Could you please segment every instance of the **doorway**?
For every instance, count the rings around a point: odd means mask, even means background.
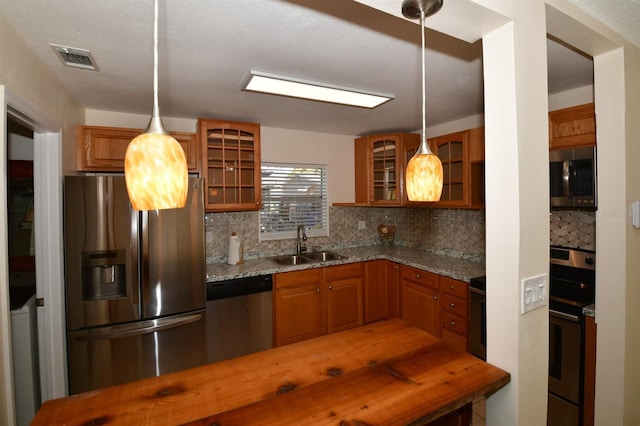
[[[41,403],[39,360],[36,309],[35,233],[34,224],[34,199],[35,191],[33,173],[34,146],[33,131],[24,124],[10,116],[7,120],[7,211],[9,272],[8,289],[10,300],[10,313],[12,350],[13,386],[17,426],[28,425]]]

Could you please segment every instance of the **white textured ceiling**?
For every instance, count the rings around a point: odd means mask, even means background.
[[[613,30],[621,35],[627,40],[640,47],[640,0],[568,0],[588,14],[595,17]]]
[[[393,130],[412,131],[420,127],[420,32],[416,25],[354,1],[336,0],[160,0],[159,44],[160,106],[164,116],[191,118],[208,117],[257,122],[265,126],[354,135]],[[27,46],[62,82],[86,108],[150,115],[152,103],[152,67],[153,1],[109,0],[76,0],[54,1],[28,0],[1,0],[0,16],[20,34]],[[482,113],[482,42],[469,43],[427,29],[427,126]],[[371,110],[240,91],[240,84],[251,69],[396,95],[394,100]],[[590,84],[593,79],[592,60],[549,40],[549,91],[553,93]],[[91,50],[100,72],[64,67],[49,47],[50,43]],[[629,14],[620,17],[615,7],[607,7],[607,19],[628,19]],[[603,3],[637,7],[637,0],[609,1]],[[581,7],[596,6],[596,1],[574,1]]]

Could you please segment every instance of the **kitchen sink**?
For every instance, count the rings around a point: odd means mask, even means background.
[[[295,265],[307,263],[311,263],[313,261],[307,258],[298,255],[284,255],[280,256],[276,256],[269,259],[280,265]]]
[[[313,261],[318,262],[335,260],[346,259],[347,257],[338,254],[330,251],[318,251],[312,252],[302,254],[301,256],[312,260]]]
[[[280,265],[295,265],[328,261],[344,259],[348,257],[329,251],[317,251],[313,252],[310,252],[299,255],[291,254],[293,255],[284,255],[271,257],[270,260]]]

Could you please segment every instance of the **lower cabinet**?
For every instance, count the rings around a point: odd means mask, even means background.
[[[594,425],[595,383],[596,377],[596,353],[597,331],[597,326],[594,316],[585,316],[585,344],[584,393],[583,426],[590,426]]]
[[[274,279],[274,346],[280,346],[390,318],[400,318],[447,342],[462,351],[468,351],[468,283],[387,260],[375,260],[366,262],[332,266],[275,274]]]
[[[363,324],[363,297],[362,293],[363,283],[362,262],[276,274],[274,276],[274,334],[275,346],[280,346],[335,332],[357,327]]]
[[[468,351],[468,283],[443,276],[405,265],[400,265],[399,291],[400,299],[400,317],[409,323],[416,326],[445,341],[462,351]]]
[[[468,351],[468,283],[446,277],[440,277],[441,302],[442,304],[441,316],[442,328],[441,339],[448,342],[457,348],[463,351]]]
[[[439,289],[439,275],[428,272],[405,265],[401,265],[400,270],[400,284],[401,318],[410,324],[420,328],[436,337],[440,337],[440,312]]]
[[[324,273],[322,268],[277,274],[274,275],[274,343],[276,347],[316,337],[323,334],[323,311],[324,305],[323,301]]]
[[[386,319],[399,317],[399,265],[394,262],[386,260],[375,260],[373,261],[364,262],[364,323],[370,323]]]

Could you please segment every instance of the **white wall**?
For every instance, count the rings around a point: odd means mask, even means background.
[[[549,222],[548,215],[548,107],[546,73],[546,45],[544,1],[515,2],[504,0],[491,2],[498,11],[514,21],[483,37],[485,93],[486,220],[487,278],[487,361],[511,372],[511,383],[487,401],[487,425],[537,425],[546,423],[548,346],[548,310],[543,308],[520,314],[521,280],[548,271]]]
[[[549,97],[549,111],[553,111],[579,105],[590,103],[594,102],[594,95],[593,91],[594,89],[592,85],[582,87],[551,95]]]

